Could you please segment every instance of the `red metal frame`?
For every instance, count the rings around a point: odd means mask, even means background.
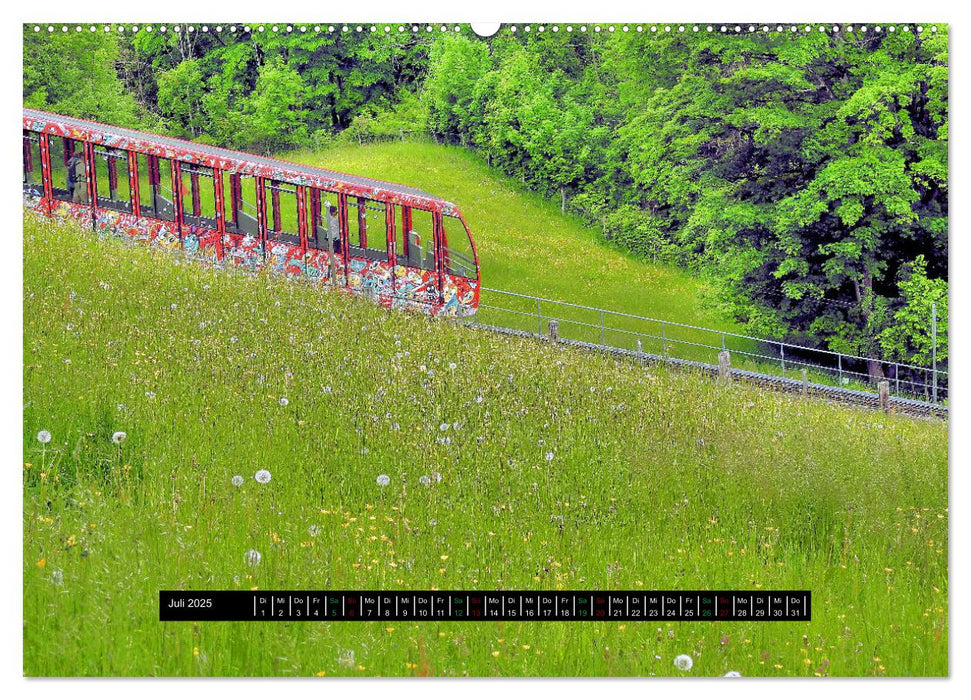
[[[321,252],[309,244],[317,238],[313,220],[322,192],[336,193],[341,249],[336,259],[346,287],[364,287],[392,306],[398,302],[401,289],[411,297],[404,300],[430,304],[429,312],[473,314],[479,299],[478,257],[475,242],[469,234],[476,271],[475,279],[449,274],[444,265],[443,215],[458,217],[468,236],[468,228],[457,206],[411,187],[324,170],[68,117],[24,109],[23,129],[38,133],[44,196],[33,208],[48,215],[62,215],[64,211],[89,214],[92,226],[123,228],[132,235],[153,240],[167,227],[184,248],[188,242],[218,262],[228,258],[235,264],[267,265],[271,245],[276,268],[292,274],[319,272]],[[54,197],[50,137],[72,139],[65,144],[81,143],[87,174],[88,210]],[[129,180],[130,214],[98,206],[94,146],[126,150]],[[384,203],[387,261],[351,255],[349,211],[360,202]],[[140,194],[138,154],[144,154],[150,170],[160,157],[170,161],[174,222],[147,215],[143,210]],[[266,187],[275,181],[293,186],[296,192],[299,244],[270,239]],[[412,209],[431,211],[434,271],[405,266]],[[200,210],[198,175],[191,172],[191,192],[182,192],[183,167],[194,168],[200,166],[212,169],[216,216],[214,228],[187,224],[186,207],[191,200],[193,215]],[[241,176],[255,177],[258,233],[255,245],[245,243],[246,236],[240,232]],[[232,231],[227,231],[225,176],[229,176]],[[404,227],[405,250],[397,250],[397,226]],[[366,222],[358,243],[367,248]],[[403,213],[399,223],[394,215],[398,205]],[[358,226],[366,211],[358,206]],[[274,207],[274,219],[279,218],[279,207]],[[271,195],[276,201],[280,194],[274,190]]]

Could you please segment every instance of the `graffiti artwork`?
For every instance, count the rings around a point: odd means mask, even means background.
[[[274,272],[328,282],[371,297],[386,307],[418,310],[433,315],[474,316],[479,300],[479,267],[475,246],[457,206],[414,188],[52,114],[23,109],[23,135],[25,159],[24,206],[47,217],[77,220],[100,232],[126,237],[139,242],[182,252],[209,264],[257,271],[267,268]]]

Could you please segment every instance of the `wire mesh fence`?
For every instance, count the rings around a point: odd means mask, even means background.
[[[947,370],[842,353],[724,331],[493,289],[482,288],[476,321],[480,324],[549,335],[549,321],[555,321],[560,339],[647,354],[665,359],[716,365],[720,352],[729,351],[732,369],[770,375],[783,379],[876,394],[878,382],[886,381],[891,395],[898,398],[945,405],[948,393]]]

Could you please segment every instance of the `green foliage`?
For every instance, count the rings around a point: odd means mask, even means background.
[[[23,106],[125,126],[136,126],[139,122],[139,108],[133,96],[127,93],[116,71],[115,64],[119,57],[118,39],[114,36],[81,32],[34,33],[28,26],[24,31]]]
[[[571,208],[603,226],[604,235],[638,254],[677,260],[706,274],[718,286],[720,305],[754,332],[879,357],[887,348],[880,335],[896,326],[906,295],[896,282],[902,261],[923,255],[934,280],[946,277],[947,163],[947,38],[943,27],[922,32],[810,34],[798,38],[772,32],[741,36],[626,33],[493,40],[490,71],[482,65],[484,53],[474,41],[452,40],[436,45],[426,85],[435,87],[435,116],[429,124],[440,136],[477,147],[495,164],[547,196],[564,187],[572,193]]]
[[[396,104],[386,108],[378,108],[364,107],[353,120],[348,128],[340,132],[341,139],[346,142],[356,141],[360,145],[364,143],[410,138],[419,139],[427,133],[425,125],[428,119],[428,111],[425,103],[414,92],[404,91]]]
[[[476,86],[491,66],[487,44],[467,38],[448,36],[432,46],[429,59],[429,73],[422,90],[422,97],[429,108],[427,123],[432,132],[449,140],[467,143],[470,136],[481,130],[481,106],[477,101]]]
[[[930,366],[934,350],[933,319],[936,313],[936,357],[938,364],[947,360],[948,306],[948,282],[942,279],[928,278],[926,269],[927,265],[923,256],[919,256],[913,262],[901,268],[899,286],[905,303],[894,312],[893,324],[881,331],[879,338],[885,354],[888,358]]]
[[[199,88],[204,84],[199,59],[189,59],[158,75],[157,79],[158,89],[157,97],[159,109],[174,131],[193,137],[197,137],[204,132],[208,125],[205,109],[206,92]]]
[[[276,150],[304,142],[307,135],[307,128],[304,122],[304,106],[306,102],[307,87],[298,72],[285,64],[281,58],[276,58],[260,67],[255,89],[245,102],[242,140],[253,148],[268,154]]]

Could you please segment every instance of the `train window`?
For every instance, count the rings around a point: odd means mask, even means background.
[[[128,153],[124,150],[99,146],[94,148],[95,170],[95,179],[97,203],[99,207],[131,213],[132,209],[129,174]]]
[[[193,165],[186,163],[180,163],[181,179],[181,192],[183,219],[185,225],[215,229],[217,224],[216,219],[215,192],[213,169],[206,166]]]
[[[387,260],[387,230],[385,204],[376,201],[357,197],[352,203],[349,199],[349,210],[348,214],[350,234],[349,252],[353,255],[368,258],[374,260]]]
[[[24,130],[23,135],[23,193],[36,197],[43,197],[43,186],[42,163],[40,148],[40,133]]]
[[[172,175],[171,162],[167,159],[139,153],[136,157],[140,210],[140,215],[170,222],[175,220],[174,195],[172,188]]]
[[[232,233],[257,237],[259,233],[258,213],[255,178],[237,173],[223,173],[224,204],[226,225],[226,230]]]
[[[473,279],[477,277],[474,251],[469,233],[461,220],[453,216],[443,216],[444,239],[443,244],[444,265],[447,273]]]
[[[58,200],[68,202],[87,203],[86,165],[83,156],[83,142],[64,137],[51,136],[49,139],[53,197]],[[79,175],[84,175],[85,180],[80,182],[80,187],[75,187],[76,180]],[[69,173],[69,162],[73,173]]]
[[[433,219],[432,212],[409,207],[401,207],[401,214],[399,224],[396,228],[397,246],[397,258],[398,264],[421,269],[430,270],[435,270],[434,238]]]
[[[269,180],[266,185],[266,227],[268,240],[285,242],[294,245],[300,245],[297,190],[295,185],[283,181]]]
[[[341,254],[341,244],[339,226],[339,204],[337,194],[311,187],[307,191],[306,209],[309,213],[308,246],[315,249],[327,251],[329,247],[329,238],[333,239],[334,253]]]

